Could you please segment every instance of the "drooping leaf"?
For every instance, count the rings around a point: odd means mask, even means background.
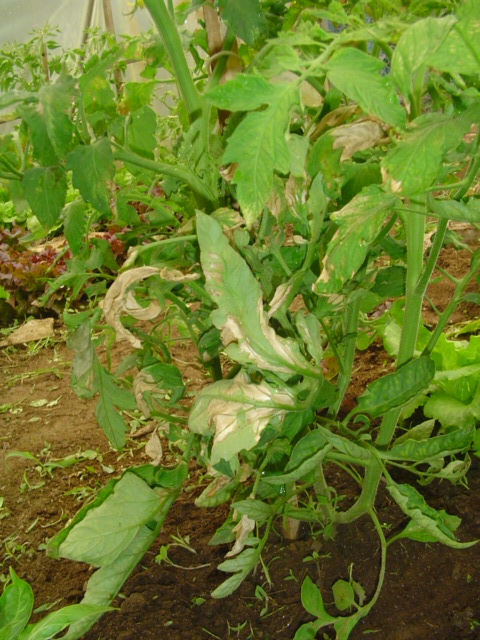
[[[112,565],[103,566],[94,573],[88,581],[86,591],[81,603],[91,605],[105,606],[109,605],[120,590],[128,577],[141,560],[154,541],[157,536],[156,530],[145,525],[141,527],[130,544],[122,552]],[[100,616],[94,615],[79,623],[72,625],[62,640],[79,640],[93,626]],[[171,503],[167,501],[154,521],[159,522],[166,517]]]
[[[32,612],[34,599],[31,586],[26,582],[18,577],[12,567],[9,568],[11,583],[4,590],[0,599],[0,640],[13,640],[18,637],[27,624]]]
[[[322,272],[314,287],[316,292],[321,294],[338,292],[344,284],[350,280],[363,263],[368,253],[370,245],[377,236],[386,218],[390,214],[396,198],[383,193],[378,187],[372,185],[361,192],[353,200],[337,213],[332,214],[332,219],[340,226],[328,246]]]
[[[306,376],[321,377],[321,372],[312,366],[302,355],[297,344],[293,340],[279,337],[269,325],[267,316],[263,308],[261,288],[243,259],[230,245],[219,224],[209,216],[197,212],[197,233],[201,251],[201,261],[206,280],[206,288],[219,308],[212,313],[212,319],[216,327],[222,331],[222,339],[226,347],[226,352],[235,360],[252,364],[259,368],[280,373],[301,373]]]
[[[266,382],[252,383],[244,373],[240,373],[231,380],[221,380],[201,390],[194,402],[189,415],[189,427],[193,432],[205,435],[215,435],[210,456],[210,464],[215,465],[223,458],[227,461],[244,449],[249,450],[257,444],[263,430],[273,418],[281,421],[288,411],[294,409],[295,405],[293,394],[282,390],[276,390]]]
[[[103,567],[111,565],[116,562],[133,541],[142,527],[156,515],[160,508],[163,496],[157,491],[150,489],[147,484],[136,475],[131,473],[126,473],[115,486],[113,493],[97,508],[89,511],[83,520],[70,531],[66,539],[59,547],[60,556],[75,560],[89,563],[97,567]]]
[[[240,513],[247,516],[261,526],[265,522],[274,514],[273,508],[265,502],[255,499],[247,499],[232,503],[232,508],[236,509]]]
[[[80,604],[74,604],[50,613],[37,623],[29,625],[20,635],[18,640],[49,640],[62,631],[71,624],[80,624],[85,620],[94,616],[98,617],[108,611],[112,610],[112,607]]]
[[[245,117],[229,138],[223,160],[224,164],[237,163],[233,181],[237,186],[237,196],[246,224],[250,227],[260,214],[272,191],[274,171],[287,174],[290,167],[290,156],[286,138],[286,134],[290,119],[290,109],[298,100],[298,88],[293,84],[277,84],[281,91],[277,91],[277,98],[264,110],[250,113]]]
[[[388,77],[379,75],[384,65],[381,61],[357,49],[348,47],[338,50],[326,64],[327,76],[331,83],[347,96],[358,104],[366,113],[374,115],[383,121],[399,128],[404,127],[406,119],[405,111],[401,106],[395,93],[393,85]]]
[[[367,389],[358,400],[358,404],[353,413],[365,412],[374,417],[380,416],[395,407],[400,407],[429,385],[435,374],[435,365],[429,357],[421,357],[407,363],[393,373],[384,376],[367,385]]]
[[[67,183],[64,171],[57,167],[34,167],[25,171],[22,183],[24,188],[26,198],[33,212],[44,227],[48,229],[55,225],[59,218],[64,205],[67,189]]]
[[[222,9],[221,17],[223,22],[240,38],[249,45],[253,47],[259,44],[262,38],[265,34],[267,25],[265,15],[259,0],[244,0],[240,3],[236,0],[216,0],[216,4]]]
[[[454,548],[465,548],[474,545],[477,541],[461,543],[457,541],[453,533],[459,522],[458,518],[453,522],[450,516],[443,511],[437,511],[428,505],[421,494],[411,485],[395,483],[390,477],[387,481],[387,490],[405,514],[410,517],[411,521],[402,533],[402,537],[407,537],[415,540],[430,541],[437,541]]]
[[[85,200],[91,204],[101,213],[105,215],[110,215],[110,189],[115,173],[112,150],[108,139],[104,138],[91,145],[76,147],[67,157],[67,168],[72,170],[72,179],[74,187],[78,189]]]
[[[412,24],[401,36],[392,56],[392,78],[402,94],[407,98],[410,90],[413,75],[442,44],[456,22],[455,16],[447,16],[440,18],[428,17]]]

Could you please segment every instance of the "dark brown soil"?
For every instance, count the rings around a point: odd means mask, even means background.
[[[311,619],[300,604],[300,585],[307,574],[321,588],[327,608],[334,613],[331,585],[339,578],[348,579],[349,574],[364,587],[368,599],[375,589],[379,566],[379,546],[375,530],[367,518],[339,529],[334,541],[324,539],[304,527],[300,539],[291,542],[274,533],[263,557],[269,576],[261,566],[247,579],[236,593],[224,600],[214,600],[209,595],[227,576],[216,569],[228,548],[207,546],[209,540],[226,515],[226,508],[199,510],[193,504],[193,497],[200,492],[201,476],[192,468],[190,484],[172,508],[159,539],[131,576],[114,603],[118,610],[108,614],[85,636],[86,640],[150,640],[252,639],[291,640],[299,626]],[[143,448],[145,440],[131,439],[123,454],[111,451],[94,418],[94,402],[79,400],[69,388],[71,356],[58,332],[57,340],[42,348],[7,348],[0,355],[0,494],[5,502],[0,514],[0,577],[6,581],[9,565],[33,586],[36,608],[48,604],[54,609],[80,601],[91,569],[73,562],[46,557],[44,543],[64,526],[92,491],[129,466],[147,461]],[[367,618],[362,620],[351,635],[352,640],[369,637],[385,640],[478,640],[480,636],[480,554],[477,546],[462,550],[404,540],[389,547],[385,583],[379,600]],[[474,459],[468,477],[469,488],[442,483],[420,488],[428,503],[463,519],[458,535],[461,540],[480,539],[480,460]],[[358,359],[351,398],[358,396],[373,373],[384,365],[385,354],[376,343]],[[402,516],[387,494],[380,492],[376,513],[391,535],[402,527]],[[196,554],[176,545],[168,548],[169,561],[183,568],[154,562],[161,546],[173,543],[172,535],[188,539]],[[48,462],[86,451],[96,451],[95,458],[64,468],[49,469]],[[449,248],[442,259],[450,262],[462,273],[467,257]],[[339,494],[349,494],[349,482],[338,476],[328,478]],[[473,307],[460,307],[454,322],[471,318]],[[442,308],[444,287],[433,291],[436,306]],[[33,454],[44,466],[30,459],[8,455],[18,451]],[[334,638],[334,632],[329,627],[317,633],[317,638]],[[195,377],[197,370],[191,362],[188,376]]]

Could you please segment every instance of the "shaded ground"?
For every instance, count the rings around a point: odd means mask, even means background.
[[[340,529],[334,543],[315,536],[305,527],[299,540],[289,542],[274,534],[263,558],[272,584],[260,566],[232,597],[217,602],[208,595],[226,576],[215,568],[223,559],[226,547],[210,547],[207,543],[226,515],[225,509],[198,510],[193,504],[193,496],[201,492],[201,477],[192,469],[190,486],[172,508],[161,536],[134,572],[114,604],[120,609],[107,615],[85,636],[86,640],[160,639],[165,640],[240,639],[287,640],[293,638],[296,629],[310,618],[300,604],[300,586],[307,573],[322,590],[327,609],[333,601],[330,588],[337,578],[348,579],[350,567],[353,578],[363,586],[369,599],[375,588],[379,564],[379,549],[376,535],[368,519]],[[33,586],[36,607],[50,604],[54,608],[80,601],[90,568],[69,561],[49,559],[43,551],[46,540],[60,530],[96,487],[104,485],[112,473],[119,474],[125,467],[146,462],[143,439],[131,439],[124,453],[111,452],[95,421],[94,402],[79,400],[69,388],[70,356],[58,331],[58,339],[43,349],[9,348],[0,353],[0,495],[5,500],[0,515],[0,573],[4,580],[10,565]],[[478,546],[458,551],[437,544],[427,545],[405,540],[394,543],[389,549],[386,578],[381,597],[369,616],[359,624],[350,637],[354,640],[370,637],[386,640],[478,640],[480,636],[480,554]],[[480,539],[480,460],[474,460],[469,476],[469,488],[442,483],[421,489],[428,503],[463,518],[458,537],[462,540]],[[358,396],[373,372],[384,365],[384,352],[375,344],[359,358],[350,397]],[[402,515],[383,492],[378,499],[378,515],[391,534],[401,527]],[[168,556],[172,564],[154,562],[161,547],[173,543],[172,535],[187,538],[195,554],[179,546],[168,546]],[[89,458],[66,468],[52,468],[51,463],[77,453]],[[465,267],[460,254],[447,251],[442,258],[461,274]],[[327,478],[340,494],[349,492],[348,481],[340,476]],[[435,285],[435,306],[442,308],[447,288]],[[475,307],[462,307],[455,316],[455,322],[469,318]],[[33,454],[42,464],[27,458],[8,455],[18,451]],[[190,363],[187,376],[194,379],[197,369]],[[328,629],[324,638],[334,638],[333,632]]]

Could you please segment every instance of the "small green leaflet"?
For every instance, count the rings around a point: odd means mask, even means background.
[[[391,478],[387,478],[387,490],[405,514],[410,517],[411,521],[399,537],[405,537],[422,541],[437,541],[454,548],[466,548],[474,545],[477,541],[462,543],[457,541],[453,533],[460,523],[459,519],[448,515],[443,511],[438,511],[428,506],[423,497],[415,488],[407,484],[397,484]]]
[[[217,599],[226,597],[235,591],[240,585],[246,577],[254,568],[259,558],[259,552],[254,548],[246,548],[237,556],[227,560],[218,565],[217,569],[229,573],[234,574],[225,581],[211,593],[212,597]]]
[[[373,417],[379,417],[395,407],[400,407],[429,385],[434,378],[435,370],[434,362],[427,357],[421,357],[407,363],[393,373],[382,377],[367,385],[367,389],[358,400],[358,405],[350,414],[366,413]]]
[[[246,223],[250,227],[260,214],[272,191],[274,172],[288,174],[290,167],[290,155],[286,139],[291,109],[299,100],[298,87],[293,83],[276,85],[282,90],[277,92],[277,96],[265,110],[249,113],[240,123],[228,140],[227,147],[222,160],[225,164],[238,163],[232,182],[237,185],[237,197]]]
[[[65,173],[61,168],[55,167],[34,167],[25,171],[22,183],[25,193],[26,198],[33,212],[44,227],[48,229],[54,226],[58,220],[64,206],[67,189],[67,183]]]
[[[101,213],[107,216],[111,214],[109,201],[111,196],[109,188],[115,175],[115,168],[110,144],[107,138],[103,138],[94,144],[86,146],[79,146],[67,156],[67,168],[72,170],[72,176],[73,186],[78,189],[85,200],[90,203]]]
[[[328,245],[322,273],[314,285],[315,291],[320,294],[336,293],[340,291],[343,285],[351,279],[362,265],[368,253],[371,244],[375,239],[380,231],[386,218],[390,213],[396,201],[395,197],[384,193],[376,186],[372,185],[364,189],[350,202],[337,213],[332,215],[332,219],[338,224],[339,228]]]
[[[216,0],[215,4],[222,9],[221,17],[223,22],[240,38],[247,44],[253,47],[257,46],[267,31],[267,24],[264,11],[260,5],[259,0],[243,0],[239,3],[238,0]]]
[[[456,18],[452,15],[441,18],[429,17],[414,23],[401,36],[392,56],[392,77],[403,96],[408,97],[414,73],[425,64],[429,56],[433,54],[442,44],[456,22]]]
[[[191,431],[205,435],[215,435],[209,460],[212,465],[219,463],[221,459],[229,460],[243,449],[249,450],[257,444],[263,430],[273,418],[281,421],[286,414],[295,407],[293,394],[275,389],[265,381],[257,384],[250,382],[245,373],[241,372],[231,380],[218,381],[201,390],[194,402],[189,415],[188,425]]]
[[[348,47],[336,51],[325,66],[329,81],[348,97],[356,102],[365,112],[376,116],[383,121],[396,127],[404,128],[406,120],[405,111],[401,106],[395,93],[394,88],[389,78],[381,76],[380,72],[384,65],[381,61],[355,48]]]
[[[201,261],[206,280],[206,288],[219,308],[212,313],[213,324],[222,331],[222,340],[229,356],[241,363],[249,363],[259,368],[277,373],[300,373],[305,376],[322,378],[321,370],[314,367],[302,355],[296,342],[291,339],[279,337],[268,323],[268,318],[263,307],[261,288],[242,257],[231,247],[220,226],[215,220],[201,212],[197,212],[197,234],[201,252]]]
[[[28,583],[20,579],[11,566],[9,567],[11,583],[4,590],[0,599],[0,640],[13,640],[19,637],[21,632],[27,624],[32,612],[34,600],[32,588]]]
[[[149,488],[147,484],[136,475],[132,473],[125,473],[121,479],[115,486],[113,493],[97,508],[89,511],[85,516],[69,533],[66,539],[59,547],[60,556],[79,561],[86,562],[98,567],[108,566],[114,564],[136,537],[140,529],[155,516],[160,509],[163,497],[160,493]]]

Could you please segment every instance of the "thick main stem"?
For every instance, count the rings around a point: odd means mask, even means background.
[[[423,264],[423,247],[425,228],[425,202],[423,198],[415,201],[412,199],[409,213],[405,215],[404,219],[407,241],[407,266],[406,297],[404,319],[397,362],[398,368],[410,360],[413,356],[420,324],[423,299],[428,282],[426,278],[422,278]],[[382,474],[382,468],[380,463],[372,459],[365,473],[362,491],[356,503],[348,510],[337,515],[337,523],[348,523],[363,515],[373,507],[378,487]],[[377,448],[386,449],[392,438],[401,412],[401,408],[395,408],[386,413],[383,418],[375,444]]]

